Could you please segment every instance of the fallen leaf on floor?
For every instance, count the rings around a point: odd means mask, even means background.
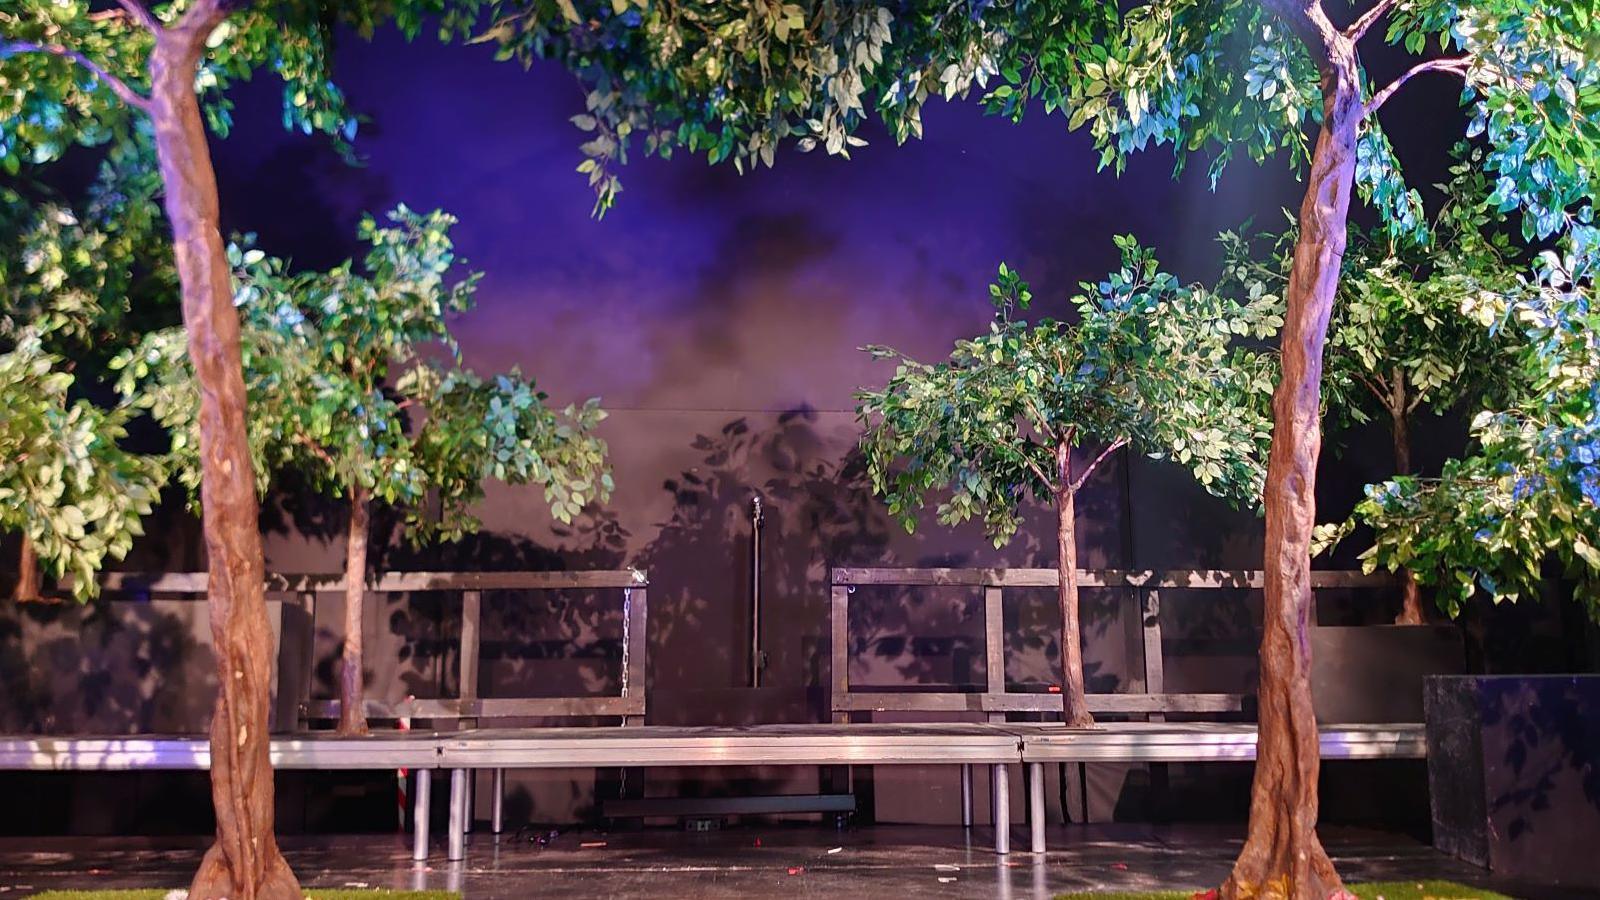
[[[1109,867],[1115,870],[1122,871],[1126,871],[1130,867],[1125,863],[1114,863]]]
[[[938,882],[943,884],[954,883],[959,879],[953,877],[939,877]]]
[[[609,844],[605,841],[593,841],[580,843],[580,848],[585,849],[604,848]]]
[[[804,874],[804,867],[792,866],[787,869],[788,875],[793,876]]]
[[[826,851],[828,855],[840,853],[843,848],[841,847],[835,847]]]
[[[938,871],[960,871],[960,867],[952,864],[935,864],[934,868]]]

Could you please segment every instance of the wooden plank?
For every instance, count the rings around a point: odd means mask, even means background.
[[[371,591],[381,592],[488,590],[553,590],[618,589],[648,584],[647,575],[637,570],[576,570],[570,571],[445,572],[403,572],[383,574],[368,584]],[[102,587],[109,592],[205,595],[207,589],[207,572],[168,573],[107,572],[101,576]],[[298,593],[308,591],[343,591],[343,575],[328,573],[268,573],[265,582],[268,593]]]
[[[462,591],[462,621],[458,652],[458,695],[461,700],[473,700],[478,698],[479,671],[481,639],[481,615],[482,597],[481,592],[474,590]],[[463,719],[457,723],[460,728],[476,728],[478,723],[475,719]]]
[[[860,691],[834,697],[833,708],[836,712],[892,711],[913,712],[1033,712],[1060,713],[1062,705],[1061,695],[1052,693],[1008,693],[1004,694],[941,692],[872,692]],[[1236,712],[1242,709],[1244,694],[1177,693],[1171,694],[1117,694],[1091,693],[1087,695],[1088,708],[1094,713],[1121,713]]]
[[[456,698],[418,699],[390,705],[377,700],[370,700],[366,703],[368,719],[394,719],[400,717],[462,719],[522,718],[605,717],[643,716],[646,710],[642,697],[609,697],[550,698],[494,698],[462,699]],[[312,720],[334,719],[338,717],[339,700],[313,700],[303,705],[303,717]]]
[[[458,694],[461,699],[473,699],[478,698],[479,666],[481,623],[481,592],[470,589],[462,594],[462,621],[459,645],[458,672]]]
[[[986,586],[984,590],[984,606],[986,687],[991,694],[1002,694],[1006,691],[1005,668],[1005,640],[1003,618],[1003,590],[997,586]],[[990,721],[1003,722],[1006,714],[998,711],[990,711],[988,717]]]
[[[1144,592],[1141,614],[1144,680],[1145,694],[1161,694],[1165,692],[1161,625],[1160,620],[1160,599],[1158,589],[1149,589]],[[1160,714],[1152,713],[1150,721],[1159,721]]]
[[[314,678],[315,593],[305,592],[281,601],[279,608],[278,648],[272,685],[274,690],[272,729],[276,732],[296,730],[303,726],[298,716],[301,704],[310,697],[311,685]]]
[[[628,589],[624,598],[623,621],[623,654],[620,695],[625,698],[637,698],[642,705],[646,702],[648,678],[648,603],[646,587],[641,586]]]
[[[843,709],[839,703],[848,701],[849,693],[848,669],[850,657],[848,615],[849,587],[837,585],[831,589],[830,620],[831,629],[830,644],[830,681],[832,688],[833,708],[837,711]]]
[[[991,568],[842,568],[833,570],[833,585],[1056,587],[1059,573],[1054,569],[1019,568],[1015,569]],[[1108,570],[1079,570],[1080,587],[1148,587],[1214,589],[1260,589],[1265,575],[1259,570]],[[1396,577],[1387,573],[1368,574],[1350,570],[1313,570],[1311,580],[1313,588],[1392,588],[1400,584]]]
[[[989,586],[984,589],[984,605],[986,680],[988,691],[992,694],[1000,694],[1006,691],[1005,668],[1005,640],[1003,620],[1003,590],[997,586]]]

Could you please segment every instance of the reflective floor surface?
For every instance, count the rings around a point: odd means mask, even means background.
[[[284,848],[291,864],[307,887],[454,888],[470,900],[536,897],[661,898],[832,897],[1006,898],[1044,900],[1065,891],[1214,887],[1225,877],[1241,836],[1238,828],[1133,825],[1057,826],[1049,832],[1050,853],[995,856],[987,829],[883,825],[838,831],[822,825],[744,825],[703,833],[663,828],[607,833],[579,831],[471,834],[465,861],[446,863],[441,844],[428,863],[413,863],[404,836],[371,835],[292,839]],[[205,842],[197,838],[0,838],[0,896],[23,896],[46,888],[182,887],[198,862]],[[1504,883],[1405,836],[1353,829],[1326,829],[1323,837],[1346,880],[1448,879],[1535,900],[1569,900],[1585,893]],[[1013,846],[1026,848],[1026,833],[1016,830]]]

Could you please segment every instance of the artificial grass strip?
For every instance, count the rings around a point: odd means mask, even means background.
[[[1503,894],[1446,881],[1398,881],[1349,884],[1345,887],[1362,900],[1451,900],[1512,900]],[[1190,900],[1195,894],[1191,891],[1071,893],[1057,895],[1056,900]]]
[[[380,887],[303,887],[307,900],[461,900],[461,896],[452,890],[387,890]],[[165,900],[174,891],[163,887],[149,887],[149,889],[127,890],[46,890],[41,894],[34,894],[28,900]]]

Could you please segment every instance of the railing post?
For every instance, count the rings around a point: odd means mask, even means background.
[[[986,681],[986,692],[993,697],[1006,694],[1005,644],[1002,588],[996,584],[984,588],[984,618]],[[991,712],[988,717],[990,721],[1003,722],[1006,718],[1004,712]]]
[[[413,820],[413,849],[412,858],[416,861],[423,861],[427,860],[431,812],[432,768],[418,768],[416,772],[416,778]]]
[[[451,769],[450,785],[447,858],[452,861],[464,859],[467,777],[468,769]]]
[[[1044,768],[1042,763],[1032,762],[1027,764],[1028,797],[1030,820],[1031,853],[1040,854],[1046,852],[1045,825]]]
[[[964,763],[960,767],[961,813],[963,828],[969,828],[973,827],[973,797],[972,764]]]
[[[995,850],[998,855],[1007,855],[1010,851],[1010,827],[1011,823],[1009,783],[1009,770],[1005,763],[996,763],[991,766],[991,784]]]
[[[502,768],[495,768],[492,775],[492,791],[493,795],[491,825],[493,834],[499,835],[503,829],[503,816],[506,770]]]

